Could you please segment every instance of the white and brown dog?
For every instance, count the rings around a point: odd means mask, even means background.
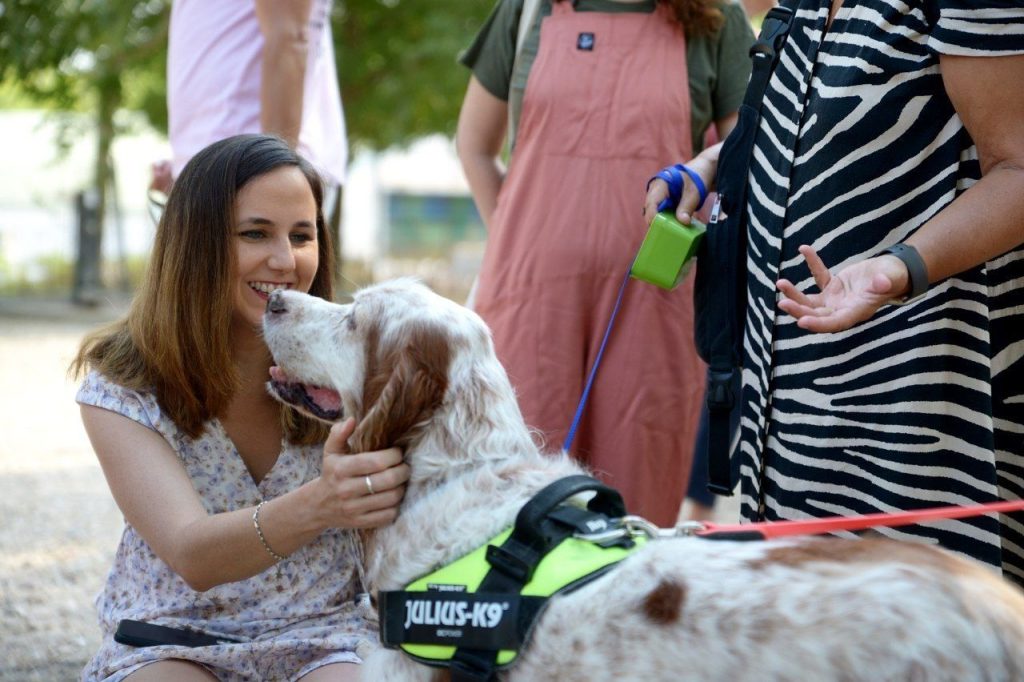
[[[1024,595],[985,568],[937,548],[885,540],[804,539],[740,542],[680,538],[652,541],[604,575],[575,592],[553,598],[517,660],[501,679],[520,681],[679,680],[738,681],[1024,680]],[[540,453],[521,417],[511,385],[494,353],[488,329],[477,315],[411,281],[401,280],[361,290],[350,305],[336,305],[295,292],[275,292],[265,318],[265,337],[278,364],[271,390],[281,399],[327,421],[352,415],[360,422],[350,444],[355,452],[401,445],[412,471],[398,521],[367,536],[366,573],[372,590],[395,590],[480,546],[512,524],[521,506],[552,480],[584,472],[567,455]],[[439,673],[394,650],[381,648],[365,661],[364,678],[376,682],[437,679]]]

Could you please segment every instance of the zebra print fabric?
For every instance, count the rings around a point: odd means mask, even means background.
[[[983,56],[1024,53],[1024,3],[954,0],[846,0],[826,33],[830,0],[795,0],[796,19],[766,94],[750,175],[747,316],[742,419],[740,440],[742,515],[749,520],[845,515],[1021,498],[1024,485],[1024,249],[1017,249],[983,266],[933,285],[925,296],[905,306],[885,306],[873,318],[839,334],[806,333],[776,307],[775,281],[782,276],[807,289],[815,286],[797,246],[811,244],[830,268],[841,268],[904,239],[981,177],[976,151],[944,91],[937,53]],[[1024,517],[979,518],[882,531],[889,536],[935,542],[1003,569],[1007,576],[1024,583]],[[985,226],[964,225],[964,239],[973,239]]]

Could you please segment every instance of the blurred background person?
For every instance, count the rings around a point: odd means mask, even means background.
[[[732,130],[748,77],[753,34],[742,6],[713,0],[615,0],[543,1],[522,42],[517,45],[524,0],[501,0],[461,60],[473,70],[459,119],[457,147],[474,199],[488,229],[488,240],[474,306],[493,330],[496,348],[516,388],[527,423],[540,430],[552,449],[563,442],[610,316],[622,278],[644,236],[645,226],[636,209],[638,190],[653,168],[675,159],[675,153],[699,150],[709,125],[722,137]],[[631,511],[664,525],[674,523],[685,491],[704,384],[704,369],[692,344],[692,283],[670,292],[640,283],[627,288],[623,307],[571,451],[624,495]],[[500,156],[506,134],[514,141],[507,175]]]
[[[170,163],[157,163],[154,168],[154,188],[165,192],[192,155],[213,142],[236,134],[261,132],[279,135],[313,164],[326,182],[325,206],[329,214],[336,208],[337,191],[345,180],[348,150],[330,26],[332,0],[219,0],[213,3],[202,0],[174,0],[171,9],[167,70],[168,131],[173,157]]]

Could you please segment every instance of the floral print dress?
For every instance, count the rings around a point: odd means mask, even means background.
[[[104,636],[102,646],[82,672],[82,680],[120,680],[148,663],[170,658],[189,660],[204,666],[221,680],[293,680],[325,664],[361,661],[356,649],[377,643],[373,616],[359,579],[357,546],[351,530],[331,529],[281,562],[248,579],[224,584],[201,593],[192,589],[159,557],[131,526],[126,523],[107,582],[95,602]],[[260,483],[255,483],[221,424],[213,419],[199,438],[189,438],[162,412],[153,394],[130,391],[93,372],[84,379],[76,398],[79,403],[110,410],[151,428],[165,438],[180,458],[208,513],[212,514],[250,507],[288,492],[320,474],[321,449],[283,443],[277,462]],[[112,637],[120,619],[131,619],[175,627],[189,627],[243,641],[206,647],[161,646],[140,648],[115,643]],[[141,452],[139,466],[146,466]]]

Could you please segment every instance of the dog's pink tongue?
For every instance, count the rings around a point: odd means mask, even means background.
[[[315,402],[317,406],[326,411],[339,411],[341,408],[341,402],[339,393],[330,389],[305,385],[304,388],[309,398]]]
[[[340,411],[341,407],[341,402],[339,393],[331,389],[307,384],[302,384],[302,389],[308,398],[312,401],[320,408],[326,412]],[[282,384],[293,384],[297,383],[292,380],[285,371],[275,365],[270,367],[269,373],[272,380]]]

